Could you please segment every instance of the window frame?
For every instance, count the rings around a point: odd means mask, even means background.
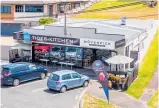
[[[73,79],[83,78],[80,76],[82,75],[80,75],[77,73],[71,73]],[[78,78],[74,78],[73,75],[74,74],[75,74],[79,76]]]
[[[15,12],[24,12],[24,5],[15,5]],[[16,9],[17,8],[17,6],[19,6],[19,8],[18,9]],[[21,8],[20,6],[22,6]],[[17,10],[19,10],[17,11]]]
[[[61,76],[61,79],[64,81],[72,79],[72,77],[70,73],[69,74],[65,74]],[[70,79],[63,79],[64,75],[65,77],[66,75],[70,75]]]
[[[28,64],[29,70],[36,70],[37,68],[37,66],[33,64],[29,64],[29,66]],[[36,69],[31,68],[33,67],[36,67]]]
[[[12,10],[11,9],[11,5],[1,5],[1,14],[11,14]],[[10,7],[8,8],[10,9],[7,8],[7,11],[9,10],[9,12],[8,12],[4,12],[5,8],[4,10],[4,7]],[[2,11],[3,10],[3,13]]]
[[[27,12],[31,12],[31,13],[43,13],[44,12],[44,5],[25,5],[25,9],[24,12],[28,13]],[[42,8],[41,9],[42,9],[42,11],[37,11],[38,9],[40,9],[40,8],[37,8],[41,6]],[[33,9],[36,9],[36,11],[32,11]],[[32,8],[32,9],[30,9],[30,11],[28,11],[29,10],[29,8]],[[37,7],[35,8],[35,7]],[[34,8],[33,8],[34,7]]]

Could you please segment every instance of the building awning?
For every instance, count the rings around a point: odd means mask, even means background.
[[[17,44],[11,47],[11,49],[17,49],[30,50],[32,49],[32,46],[29,44],[23,44],[19,43],[21,44]]]

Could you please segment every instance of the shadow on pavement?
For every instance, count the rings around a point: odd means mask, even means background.
[[[59,94],[60,92],[54,90],[46,89],[42,91],[44,91],[44,92],[52,94]]]
[[[46,89],[42,91],[44,91],[44,92],[52,94],[62,94],[64,93],[59,93],[61,92],[54,90]],[[65,93],[69,92],[70,91],[76,90],[81,88],[85,88],[83,87],[75,87],[77,88],[68,89]]]

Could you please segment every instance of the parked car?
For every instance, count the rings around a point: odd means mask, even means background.
[[[88,86],[90,79],[88,76],[82,75],[74,71],[70,70],[60,70],[62,71],[58,71],[51,73],[51,74],[47,82],[47,85],[50,90],[54,90],[59,91],[62,93],[66,92],[67,89],[78,87],[83,86],[85,87]]]
[[[1,67],[1,84],[4,85],[10,85],[17,86],[22,82],[28,81],[31,80],[40,78],[41,79],[45,79],[47,75],[48,71],[46,67],[40,66],[36,66],[35,64],[23,62],[18,62],[16,63],[15,63],[4,65]]]

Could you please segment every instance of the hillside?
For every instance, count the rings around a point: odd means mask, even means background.
[[[158,14],[158,6],[157,6],[153,8],[150,7],[144,4],[136,4],[138,5],[129,6],[113,9],[98,11],[93,12],[81,13],[76,15],[75,18],[92,18],[97,19],[95,18],[100,19],[118,19],[124,16],[128,17],[135,18],[139,16],[149,16],[147,17],[141,17],[136,19],[158,19],[157,15],[156,14]],[[87,9],[85,11],[97,9],[110,7],[126,4],[132,3],[131,1],[129,2],[122,0],[124,1],[119,0],[121,1],[102,1],[97,3],[93,5]],[[155,14],[156,16],[151,16]]]

